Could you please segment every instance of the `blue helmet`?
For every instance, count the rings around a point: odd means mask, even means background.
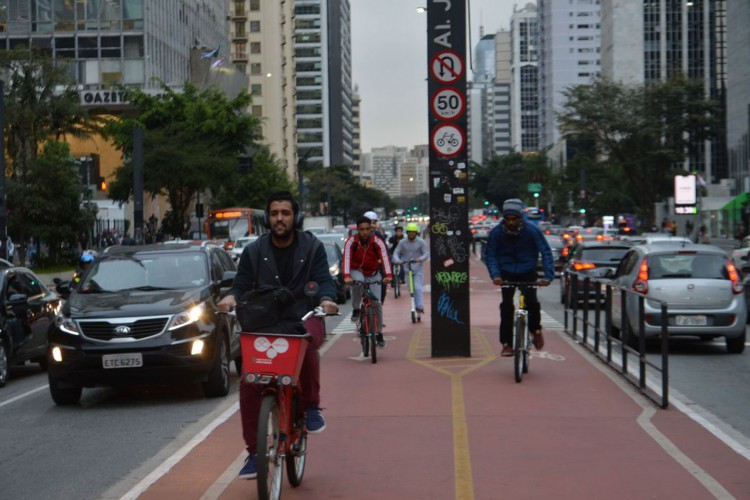
[[[80,263],[83,264],[89,264],[93,262],[96,256],[96,253],[92,251],[84,251],[80,258]]]

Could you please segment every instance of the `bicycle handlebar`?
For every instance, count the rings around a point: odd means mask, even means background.
[[[504,288],[539,288],[543,286],[536,283],[528,282],[505,282],[499,287]]]
[[[302,318],[302,321],[305,321],[312,317],[323,317],[340,315],[340,312],[330,313],[326,313],[320,305],[304,315]]]

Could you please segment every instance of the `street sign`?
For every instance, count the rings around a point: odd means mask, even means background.
[[[433,133],[431,142],[433,150],[439,155],[445,157],[451,157],[456,155],[463,150],[465,141],[462,129],[452,124],[442,124],[435,128]]]
[[[542,184],[540,183],[528,183],[527,188],[528,192],[534,193],[538,193],[542,191]]]
[[[446,120],[452,120],[462,115],[465,109],[465,100],[462,94],[454,88],[448,87],[439,90],[434,94],[431,102],[433,114],[437,117]]]
[[[451,50],[444,50],[437,53],[433,58],[430,65],[431,71],[434,78],[441,83],[446,84],[451,84],[459,80],[463,73],[463,62],[459,54]]]

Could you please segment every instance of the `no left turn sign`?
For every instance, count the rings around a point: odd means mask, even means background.
[[[465,109],[465,100],[462,94],[455,89],[448,87],[437,90],[433,96],[431,103],[433,114],[439,118],[445,120],[452,120],[457,118],[463,114]]]
[[[460,127],[452,124],[443,124],[436,127],[433,132],[431,141],[431,145],[434,151],[441,156],[446,157],[451,157],[456,155],[463,150],[465,143],[465,139],[464,134]]]
[[[433,58],[430,65],[432,76],[441,83],[446,84],[451,84],[459,80],[463,74],[463,61],[459,54],[450,50],[444,50],[437,53]]]

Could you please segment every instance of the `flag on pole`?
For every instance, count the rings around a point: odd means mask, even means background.
[[[209,50],[202,52],[200,58],[203,59],[213,58],[217,57],[219,52],[219,48],[215,48],[217,49]]]
[[[210,67],[213,69],[215,69],[221,67],[223,60],[223,58],[219,57],[221,58],[217,58],[214,62],[212,62]]]

